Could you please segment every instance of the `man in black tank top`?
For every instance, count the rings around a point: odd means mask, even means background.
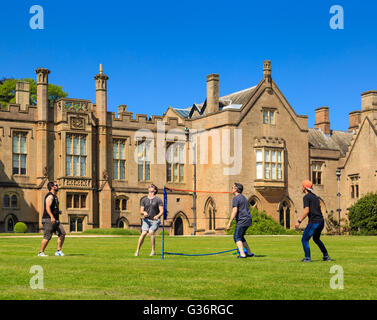
[[[45,256],[44,251],[48,244],[51,238],[53,233],[56,233],[58,236],[56,256],[64,256],[62,249],[65,237],[65,231],[63,227],[59,221],[59,213],[60,215],[59,207],[59,203],[57,195],[58,190],[58,186],[56,182],[49,182],[47,186],[49,191],[44,200],[44,210],[42,218],[42,222],[44,230],[44,237],[41,244],[41,248],[38,256]]]

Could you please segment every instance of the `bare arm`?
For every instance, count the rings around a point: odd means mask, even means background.
[[[230,219],[226,227],[226,230],[229,230],[230,228],[230,226],[232,222],[236,216],[238,211],[238,208],[237,207],[233,207]]]
[[[145,218],[149,216],[149,214],[145,211],[144,210],[144,206],[141,206],[140,211],[140,212]]]
[[[50,217],[51,218],[51,222],[54,223],[55,223],[56,220],[55,219],[51,211],[51,208],[50,208],[53,201],[53,196],[51,195],[47,197],[46,202],[46,211]]]
[[[300,220],[296,222],[295,227],[298,228],[301,222],[308,216],[309,212],[309,207],[305,207],[303,212],[299,219]]]

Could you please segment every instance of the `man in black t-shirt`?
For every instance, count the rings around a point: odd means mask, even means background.
[[[45,197],[44,202],[44,210],[42,218],[42,222],[44,230],[44,237],[42,241],[40,251],[38,256],[45,257],[44,251],[48,244],[51,238],[53,233],[56,233],[58,236],[56,256],[64,256],[62,249],[66,233],[62,225],[60,224],[59,219],[60,210],[59,209],[59,203],[57,195],[58,189],[58,183],[50,181],[47,185],[49,192]]]
[[[151,240],[151,247],[152,245],[150,256],[155,256],[155,232],[157,231],[160,224],[160,218],[163,213],[163,203],[161,199],[156,196],[158,189],[155,185],[151,184],[148,188],[148,196],[144,197],[141,201],[141,207],[140,211],[142,215],[142,232],[139,238],[136,251],[134,255],[138,257],[141,246],[147,234],[149,233]]]
[[[311,237],[313,237],[313,241],[317,244],[323,254],[323,261],[331,261],[326,248],[320,239],[321,233],[324,227],[324,220],[322,214],[318,197],[313,192],[312,182],[307,180],[302,183],[302,189],[305,194],[303,199],[304,209],[303,213],[295,225],[296,229],[307,216],[309,220],[302,237],[302,243],[305,255],[305,257],[301,262],[310,262],[311,260],[309,241]]]

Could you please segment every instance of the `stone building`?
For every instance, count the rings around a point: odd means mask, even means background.
[[[182,109],[169,107],[163,116],[132,115],[124,104],[118,107],[118,115],[107,111],[107,77],[101,69],[94,78],[96,87],[96,103],[84,99],[62,98],[50,107],[48,99],[49,69],[36,69],[37,85],[37,105],[30,105],[30,88],[27,82],[17,82],[16,104],[8,104],[0,110],[0,232],[12,231],[15,223],[21,221],[27,224],[29,232],[39,231],[48,181],[55,180],[59,183],[59,199],[62,212],[60,220],[68,231],[77,232],[93,228],[140,228],[140,202],[150,183],[156,184],[161,191],[165,186],[174,190],[168,190],[168,219],[165,226],[173,234],[221,234],[230,215],[232,195],[227,193],[235,181],[244,184],[244,194],[253,206],[265,211],[286,228],[292,228],[302,211],[301,180],[313,180],[315,193],[320,197],[324,215],[340,212],[343,218],[349,208],[361,195],[377,190],[377,91],[369,91],[362,94],[361,109],[349,114],[349,132],[332,130],[329,121],[329,107],[316,108],[315,128],[308,128],[308,117],[296,113],[271,77],[271,61],[264,61],[263,78],[256,86],[219,97],[219,74],[207,75],[207,97],[205,102]],[[194,194],[186,190],[206,191]]]

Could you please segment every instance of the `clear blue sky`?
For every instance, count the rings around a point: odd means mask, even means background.
[[[108,82],[108,111],[117,111],[117,105],[127,104],[129,111],[151,115],[162,115],[170,105],[174,107],[189,107],[194,102],[203,102],[206,94],[206,74],[220,73],[220,96],[256,85],[262,79],[262,66],[265,59],[272,59],[272,74],[275,81],[298,114],[309,115],[309,126],[314,127],[314,109],[326,105],[330,107],[331,129],[348,130],[348,113],[361,108],[361,93],[368,90],[377,90],[377,2],[372,0],[358,1],[328,0],[314,1],[257,1],[249,0],[227,1],[186,0],[176,1],[75,1],[27,0],[2,3],[0,9],[1,40],[0,45],[0,77],[30,78],[35,76],[34,71],[38,66],[51,69],[50,82],[61,85],[70,97],[95,100],[95,84],[93,78],[98,72],[99,63],[103,63],[104,71],[110,78]],[[37,4],[44,8],[44,30],[33,30],[29,27],[30,7]],[[342,5],[344,9],[344,30],[332,30],[329,25],[331,15],[329,11],[332,5]]]

